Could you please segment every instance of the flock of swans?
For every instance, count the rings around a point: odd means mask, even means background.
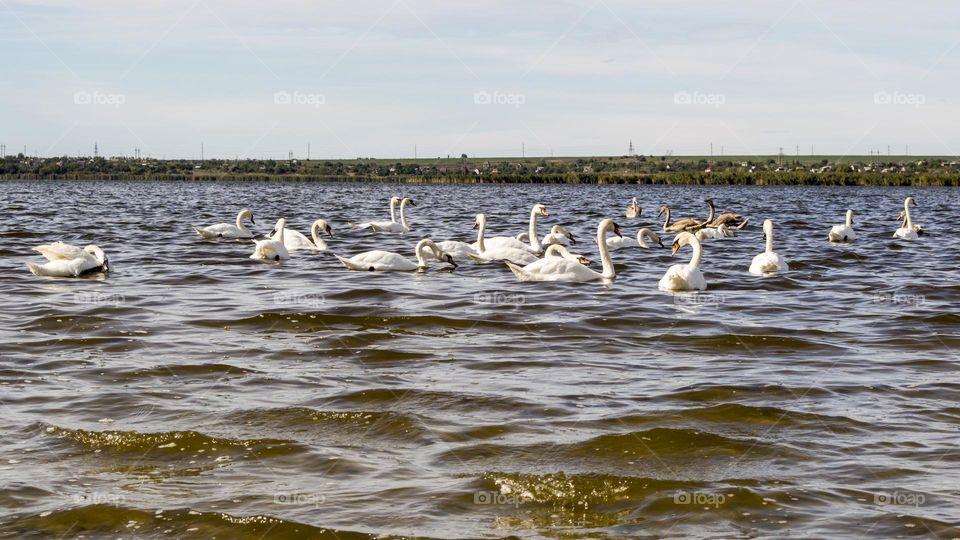
[[[486,237],[487,216],[478,213],[473,226],[478,230],[476,242],[419,240],[414,249],[414,261],[396,252],[373,250],[350,256],[335,256],[350,271],[425,271],[433,260],[450,265],[443,270],[452,270],[465,261],[477,264],[502,261],[520,281],[588,282],[612,280],[617,275],[609,252],[631,247],[648,248],[654,245],[664,247],[659,234],[647,228],[641,228],[635,238],[623,238],[619,225],[609,218],[601,220],[597,228],[596,241],[601,260],[601,271],[591,270],[588,258],[571,252],[568,248],[576,243],[573,234],[557,224],[541,239],[537,233],[537,218],[551,215],[543,203],[531,207],[527,231],[516,236]],[[749,219],[732,212],[717,214],[712,199],[706,199],[710,213],[706,220],[687,218],[671,222],[670,207],[660,206],[658,217],[665,216],[662,233],[676,233],[672,243],[672,255],[689,244],[693,255],[687,264],[676,264],[670,267],[659,282],[659,289],[666,291],[702,291],[708,287],[700,268],[703,242],[732,237],[749,223]],[[321,218],[312,223],[309,237],[287,226],[284,218],[279,219],[269,235],[255,235],[245,223],[256,224],[249,208],[239,211],[234,224],[224,223],[194,229],[203,240],[249,240],[255,243],[252,259],[278,261],[289,259],[292,253],[301,250],[321,252],[329,249],[321,234],[333,235],[331,226]],[[27,262],[28,269],[37,276],[72,277],[109,271],[109,261],[103,250],[94,244],[80,248],[59,241],[33,248],[48,260],[44,265]],[[411,231],[405,215],[406,206],[417,206],[410,198],[392,197],[389,204],[390,220],[350,224],[354,229],[387,234],[402,234]],[[788,272],[789,264],[773,249],[774,229],[772,219],[762,222],[766,249],[753,259],[748,271],[759,276]],[[922,227],[913,223],[911,209],[915,204],[913,197],[907,197],[901,215],[902,223],[892,236],[913,241],[923,232]],[[845,223],[833,226],[826,237],[831,242],[854,242],[853,210],[847,210]],[[642,210],[634,197],[624,215],[629,219],[640,217]]]

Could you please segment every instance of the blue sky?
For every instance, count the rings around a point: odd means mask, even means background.
[[[650,1],[415,0],[230,2],[223,0],[145,1],[93,0],[86,2],[0,0],[0,45],[5,75],[0,81],[0,141],[9,151],[43,155],[90,154],[95,141],[104,155],[129,155],[139,146],[144,156],[197,158],[203,143],[206,157],[305,157],[309,142],[312,158],[401,157],[453,155],[503,156],[528,155],[610,155],[626,153],[628,140],[643,154],[708,154],[712,142],[715,155],[788,153],[866,154],[871,150],[946,155],[960,155],[956,118],[960,118],[960,5],[955,2],[829,1],[812,0],[716,2]]]

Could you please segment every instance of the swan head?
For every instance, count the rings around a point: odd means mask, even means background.
[[[905,208],[908,207],[913,206],[917,206],[913,197],[912,196],[908,196],[905,200],[904,204]]]
[[[542,216],[549,216],[550,214],[546,207],[542,204],[537,203],[533,208],[532,211],[534,214],[538,214]]]
[[[477,229],[481,227],[485,224],[485,215],[481,213],[476,215],[475,220],[473,227],[473,229]]]
[[[286,221],[285,218],[280,218],[271,232],[271,233],[267,236],[272,237],[276,234],[281,230],[285,228]]]
[[[848,223],[852,225],[853,223],[853,211],[852,209],[848,209],[846,213],[846,219]]]
[[[667,205],[662,205],[659,207],[658,214],[658,218],[664,214],[665,212],[669,211],[669,209]]]
[[[245,208],[241,210],[238,216],[238,220],[247,219],[252,223],[250,224],[255,224],[254,217],[251,210]]]
[[[417,206],[413,199],[409,198],[404,198],[400,201],[401,205],[405,205],[409,204],[411,206]]]
[[[322,219],[319,219],[312,223],[311,232],[316,231],[320,231],[325,232],[328,236],[333,237],[332,229],[326,220]]]
[[[692,243],[696,238],[693,233],[685,232],[680,232],[674,239],[672,247],[672,251],[671,255],[675,255],[677,251],[683,247]]]
[[[572,233],[560,225],[554,225],[551,229],[551,233],[556,235],[560,235],[564,236],[568,238],[571,244],[576,244],[576,241]]]
[[[773,221],[770,219],[766,219],[763,224],[763,237],[765,240],[773,234]]]
[[[109,271],[109,263],[108,258],[103,250],[99,246],[93,245],[89,245],[85,247],[84,246],[83,251],[95,257],[95,258],[101,265],[103,273]]]
[[[390,202],[391,205],[399,204],[401,202],[402,198],[399,196],[394,195],[396,196],[391,197]]]
[[[617,237],[622,237],[619,225],[612,220],[614,219],[607,218],[602,221],[598,227],[598,236],[604,236],[608,232],[613,232]]]
[[[708,204],[709,207],[714,208],[715,206],[715,204],[712,198],[709,198],[705,200],[705,203]]]

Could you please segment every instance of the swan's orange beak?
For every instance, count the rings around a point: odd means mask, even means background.
[[[578,258],[578,260],[581,264],[585,266],[589,266],[591,263],[591,261],[590,260],[582,256]]]
[[[675,255],[675,254],[680,248],[681,247],[678,242],[674,242],[673,245],[672,249],[671,256]]]
[[[550,212],[544,207],[541,212],[541,215],[544,216],[549,216],[550,214]]]

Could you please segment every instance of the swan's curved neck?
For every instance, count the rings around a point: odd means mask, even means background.
[[[428,249],[433,251],[435,255],[439,253],[437,247],[431,240],[425,239],[419,241],[415,248],[417,261],[419,267],[423,268],[428,266],[425,256],[425,253]]]
[[[670,208],[668,207],[664,207],[665,211],[666,218],[663,226],[663,230],[666,231],[669,226],[671,215]]]
[[[649,231],[646,229],[640,229],[637,234],[637,241],[640,247],[645,248],[650,247],[646,244],[645,239]]]
[[[396,209],[395,211],[396,203],[396,199],[392,198],[391,197],[390,206],[390,212],[391,222],[396,222]]]
[[[913,227],[911,214],[910,209],[909,201],[905,201],[904,206],[906,225],[907,228],[912,228]]]
[[[485,219],[480,219],[478,228],[477,245],[477,251],[481,252],[485,251],[485,245],[484,240],[486,223]]]
[[[534,251],[539,252],[542,250],[542,246],[536,232],[537,218],[540,211],[536,208],[531,211],[528,229],[529,241],[531,247]]]
[[[846,225],[850,228],[853,224],[853,214],[852,210],[848,210],[846,216]]]
[[[766,238],[766,243],[765,252],[769,253],[773,252],[773,227],[768,227],[770,228],[765,230]]]
[[[715,218],[715,207],[713,204],[709,204],[709,216],[705,224],[709,224],[713,222]]]
[[[245,232],[249,232],[249,231],[243,222],[244,212],[241,211],[237,216],[236,221],[236,225],[238,229]]]
[[[314,243],[317,247],[321,249],[325,249],[326,245],[325,241],[321,238],[320,233],[320,227],[319,223],[314,223],[311,227],[311,233],[312,239]]]
[[[284,233],[285,225],[280,223],[277,227],[277,231],[275,236],[273,238],[282,244],[284,243]]]
[[[403,200],[400,204],[400,211],[399,209],[400,217],[400,222],[402,226],[406,229],[408,226],[405,217],[405,212],[404,210],[408,200]]]
[[[612,262],[606,242],[606,229],[601,226],[598,230],[597,239],[597,243],[602,265],[602,277],[605,279],[613,279],[616,275],[615,269]]]
[[[701,262],[702,256],[702,245],[700,241],[694,235],[689,242],[693,250],[693,254],[689,263],[687,267],[694,268],[698,268]]]

